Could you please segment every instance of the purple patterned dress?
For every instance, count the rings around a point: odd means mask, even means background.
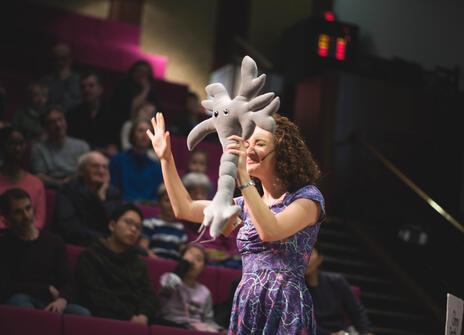
[[[242,211],[242,219],[244,223],[237,236],[237,244],[242,257],[243,269],[242,278],[235,293],[230,325],[229,334],[234,335],[264,334],[273,335],[305,334],[316,335],[316,328],[312,300],[304,280],[304,271],[317,238],[321,222],[325,217],[323,196],[315,186],[310,185],[302,188],[293,193],[287,193],[284,197],[283,201],[272,206],[271,211],[275,214],[279,213],[295,200],[303,198],[313,200],[321,205],[321,215],[316,225],[308,226],[285,240],[273,242],[262,242],[257,232],[246,209]],[[236,199],[237,204],[243,208],[243,197]]]

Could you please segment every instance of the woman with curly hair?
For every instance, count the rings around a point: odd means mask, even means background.
[[[285,117],[274,115],[277,126],[274,134],[257,127],[251,137],[246,141],[238,136],[230,136],[233,143],[227,146],[227,152],[238,155],[237,185],[243,195],[234,200],[242,209],[240,216],[243,222],[237,237],[237,245],[242,257],[243,268],[242,277],[235,294],[229,330],[229,334],[316,334],[312,301],[304,280],[304,271],[317,238],[320,225],[325,216],[323,196],[314,184],[321,174],[303,140],[297,127]],[[208,205],[208,201],[192,201],[178,177],[170,147],[169,133],[165,131],[164,119],[160,113],[153,121],[154,137],[151,133],[153,147],[161,161],[164,179],[176,216],[194,222],[202,223],[203,218],[203,210]],[[254,179],[258,179],[262,187],[262,195],[256,190]]]

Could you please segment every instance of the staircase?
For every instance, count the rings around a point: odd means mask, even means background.
[[[441,333],[440,326],[410,293],[406,291],[389,272],[387,267],[371,256],[368,250],[355,236],[346,224],[339,220],[328,218],[321,226],[318,241],[319,251],[325,257],[320,269],[324,271],[341,273],[351,285],[358,286],[361,290],[360,298],[366,309],[372,325],[372,332],[377,335],[429,335]]]

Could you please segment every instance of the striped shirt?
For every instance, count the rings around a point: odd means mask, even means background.
[[[177,259],[179,258],[179,250],[181,246],[187,242],[187,235],[184,229],[183,223],[175,221],[169,222],[162,219],[153,217],[143,220],[143,236],[149,240],[149,247],[156,255],[164,258]]]

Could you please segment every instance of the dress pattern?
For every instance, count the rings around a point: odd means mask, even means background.
[[[324,200],[320,191],[314,185],[308,185],[292,193],[287,193],[281,202],[273,205],[270,209],[275,214],[279,213],[297,199],[311,199],[320,205],[321,213],[317,223],[306,227],[300,231],[284,240],[272,242],[262,242],[252,222],[242,197],[236,198],[236,203],[242,207],[242,215],[243,225],[238,233],[237,240],[237,245],[242,257],[243,268],[241,280],[235,293],[229,331],[229,335],[270,334],[301,334],[316,335],[316,328],[312,300],[304,280],[304,271],[317,238],[320,226],[325,217]]]

